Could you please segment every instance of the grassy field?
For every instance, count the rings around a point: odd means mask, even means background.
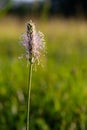
[[[82,20],[61,20],[57,19],[41,22],[43,21],[34,19],[38,30],[42,31],[45,35],[46,42],[47,48],[47,54],[44,63],[44,68],[38,67],[37,71],[33,71],[31,98],[30,124],[31,130],[87,130],[87,23]],[[25,26],[26,20],[19,20],[16,18],[4,18],[6,19],[1,19],[0,24],[0,130],[26,130],[26,109],[27,89],[28,69],[26,63],[26,59],[20,60],[18,58],[21,54],[25,53],[23,48],[20,46],[19,41],[21,33],[25,31]]]

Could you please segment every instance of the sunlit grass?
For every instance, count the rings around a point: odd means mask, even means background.
[[[37,72],[33,72],[32,92],[31,107],[31,126],[32,130],[86,130],[87,126],[86,124],[87,120],[86,116],[87,116],[87,85],[87,25],[86,21],[73,20],[53,19],[44,22],[39,19],[34,19],[39,31],[40,30],[45,33],[47,45],[47,53],[44,68],[38,68]],[[0,130],[10,130],[14,129],[17,130],[21,129],[25,130],[26,110],[25,112],[26,102],[27,84],[26,82],[27,72],[26,59],[19,61],[18,58],[24,51],[22,47],[20,47],[19,42],[20,34],[24,31],[25,25],[27,21],[25,20],[20,20],[16,18],[5,18],[0,21],[0,79]]]

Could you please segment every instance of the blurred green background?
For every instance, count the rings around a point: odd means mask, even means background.
[[[28,69],[27,66],[26,59],[20,60],[17,58],[26,52],[24,50],[19,44],[21,33],[25,31],[25,27],[28,20],[32,19],[35,22],[37,29],[43,32],[45,36],[46,43],[47,49],[47,53],[44,62],[44,68],[37,67],[37,71],[33,71],[32,83],[31,98],[30,124],[30,130],[87,130],[87,24],[86,20],[82,18],[82,13],[81,17],[77,18],[78,16],[73,18],[69,17],[68,19],[61,15],[61,17],[53,16],[50,12],[50,17],[48,11],[49,4],[46,3],[40,15],[36,14],[33,9],[30,13],[30,7],[25,14],[23,10],[18,8],[21,13],[17,13],[17,10],[13,11],[11,2],[5,5],[6,6],[1,6],[0,13],[0,73],[0,130],[26,130],[26,114],[27,92]]]

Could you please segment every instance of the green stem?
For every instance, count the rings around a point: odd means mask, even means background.
[[[26,130],[29,130],[30,124],[30,100],[31,88],[31,84],[32,72],[32,63],[30,63],[29,73],[28,84],[28,92],[27,105],[27,119]]]

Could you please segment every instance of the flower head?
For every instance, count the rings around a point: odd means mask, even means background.
[[[21,44],[25,47],[26,51],[26,58],[32,63],[33,63],[37,62],[39,65],[40,61],[40,58],[43,53],[44,56],[45,52],[45,45],[44,34],[43,33],[39,31],[40,32],[37,32],[34,24],[32,21],[29,21],[27,24],[27,28],[25,33],[23,34],[22,35]]]

